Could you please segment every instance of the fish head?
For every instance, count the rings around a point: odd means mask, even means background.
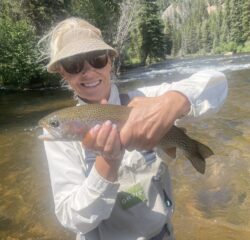
[[[64,117],[59,114],[55,113],[53,113],[41,119],[38,123],[38,125],[44,129],[45,129],[44,134],[38,137],[43,140],[68,141],[81,141],[84,136],[88,131],[90,127],[82,121],[77,119],[68,117]]]

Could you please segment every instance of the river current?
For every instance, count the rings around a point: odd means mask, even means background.
[[[201,70],[210,69],[221,71],[225,73],[229,82],[229,95],[220,112],[212,117],[193,123],[186,127],[189,135],[211,147],[216,154],[208,159],[206,175],[201,175],[194,170],[191,165],[180,156],[169,166],[173,182],[175,200],[174,229],[177,240],[219,240],[223,239],[238,240],[250,240],[250,103],[249,99],[250,87],[250,55],[242,54],[243,55],[224,56],[170,60],[162,63],[130,70],[121,75],[118,85],[123,90],[133,89],[139,86],[154,85],[165,81],[168,82],[177,81]],[[59,224],[55,216],[47,163],[42,142],[38,140],[37,121],[43,116],[57,109],[74,105],[71,93],[65,89],[48,89],[34,91],[14,92],[0,91],[0,228],[0,239],[7,240],[73,240],[75,236]]]

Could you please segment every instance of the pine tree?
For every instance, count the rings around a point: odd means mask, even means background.
[[[71,15],[80,17],[87,20],[97,27],[101,29],[105,40],[110,43],[113,42],[116,33],[117,25],[119,17],[119,3],[122,1],[120,0],[71,0],[70,9],[70,11]]]
[[[159,10],[157,5],[154,0],[145,0],[143,6],[139,15],[139,24],[138,28],[141,35],[141,55],[141,61],[144,65],[149,59],[149,63],[160,59],[164,59],[165,55],[165,49],[166,49],[164,41],[164,26],[162,21],[159,16]]]
[[[37,35],[43,35],[45,31],[49,29],[54,23],[59,21],[69,16],[69,12],[67,10],[66,6],[63,1],[57,0],[52,1],[42,0],[24,0],[22,1],[21,2],[21,6],[23,10],[23,12],[32,22],[35,27]]]
[[[209,25],[209,21],[208,20],[204,20],[206,21],[203,21],[201,29],[201,33],[202,37],[201,39],[202,49],[206,51],[204,52],[210,52],[212,48],[212,44],[211,33]]]
[[[243,32],[242,36],[242,40],[245,41],[250,40],[250,2],[249,0],[245,0],[244,4],[243,2],[242,15],[242,32]]]
[[[237,44],[241,44],[242,42],[242,24],[240,15],[241,17],[242,15],[242,9],[241,0],[231,0],[231,12],[230,16],[231,18],[230,35],[231,41],[235,42]]]
[[[172,37],[173,41],[172,39],[173,46],[172,44],[171,54],[175,56],[180,54],[181,45],[182,41],[181,37],[182,35],[180,30],[175,29],[174,28]]]
[[[222,23],[221,12],[220,8],[218,6],[217,11],[217,12],[211,14],[210,19],[209,17],[210,23],[211,38],[212,44],[212,48],[214,49],[219,46],[220,42],[221,26]]]
[[[229,18],[230,20],[229,15],[230,11],[229,6],[229,2],[230,1],[226,0],[224,9],[221,10],[222,20],[221,26],[220,43],[224,43],[229,41],[229,35],[230,23]]]

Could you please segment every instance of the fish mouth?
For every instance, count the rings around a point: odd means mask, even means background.
[[[40,123],[39,121],[39,127],[43,128],[43,133],[37,137],[41,140],[48,141],[52,141],[58,139],[62,138],[61,137],[60,135],[57,131],[53,131],[53,129],[52,129],[47,125],[43,123]]]
[[[94,88],[100,85],[102,81],[100,78],[99,80],[90,82],[88,83],[81,83],[80,85],[86,88]]]
[[[49,134],[44,134],[43,132],[43,134],[38,136],[38,139],[45,141],[52,141],[56,139],[51,135]]]

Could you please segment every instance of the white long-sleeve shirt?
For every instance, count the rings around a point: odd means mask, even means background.
[[[49,168],[51,183],[53,192],[56,216],[62,225],[78,233],[85,235],[86,239],[94,240],[105,239],[111,240],[114,239],[124,240],[131,239],[148,239],[158,233],[171,216],[171,210],[162,204],[163,193],[158,189],[164,189],[164,192],[172,199],[168,173],[167,168],[161,164],[161,160],[154,157],[146,157],[139,152],[135,151],[130,152],[126,151],[120,167],[118,181],[114,183],[106,180],[98,174],[94,166],[95,158],[95,154],[90,151],[85,151],[82,147],[80,142],[45,141],[45,147]],[[158,86],[146,87],[129,92],[130,99],[136,96],[147,96],[149,97],[158,96],[168,91],[178,91],[185,95],[189,100],[191,104],[190,112],[181,121],[189,120],[210,115],[217,112],[225,101],[228,91],[226,78],[223,73],[212,71],[203,71],[195,74],[188,78],[181,81],[170,84],[164,83]],[[108,103],[120,105],[119,93],[116,86],[112,85],[110,97]],[[127,202],[121,193],[129,193],[129,199],[133,191],[141,192],[138,202],[132,203],[136,199]],[[152,183],[154,177],[159,176],[160,171],[160,181]],[[78,104],[85,104],[81,100]]]

